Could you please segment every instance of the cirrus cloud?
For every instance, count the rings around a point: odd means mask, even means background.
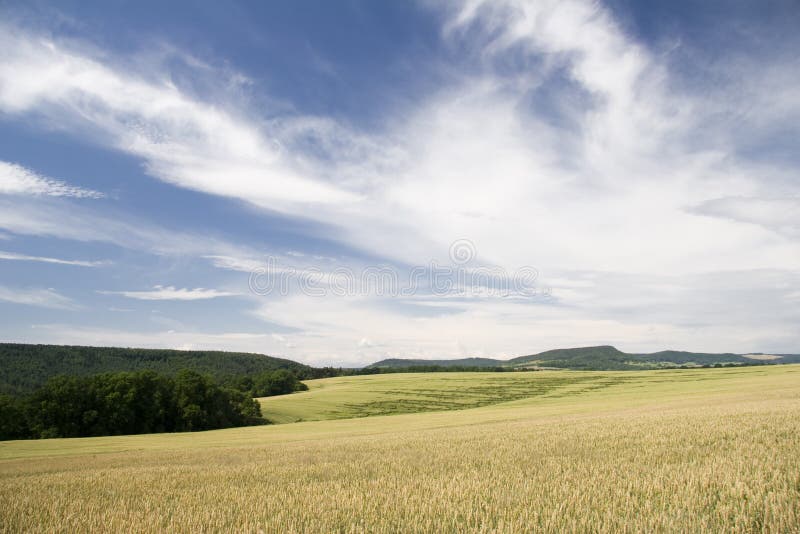
[[[49,257],[33,256],[9,252],[0,251],[0,260],[21,261],[30,261],[63,265],[67,265],[87,267],[95,267],[107,265],[111,262],[105,261],[96,261],[68,260]]]
[[[59,310],[71,310],[78,309],[78,305],[71,299],[50,288],[45,289],[33,288],[13,288],[0,286],[0,301],[16,304],[54,309]]]
[[[106,295],[117,295],[132,299],[143,300],[172,300],[187,301],[202,300],[233,296],[237,296],[238,293],[201,288],[190,289],[188,288],[177,288],[173,286],[164,286],[156,285],[152,290],[132,291],[98,291],[98,293]]]
[[[39,195],[62,197],[91,198],[103,198],[103,193],[70,185],[62,181],[43,176],[29,169],[17,164],[0,161],[0,194]]]

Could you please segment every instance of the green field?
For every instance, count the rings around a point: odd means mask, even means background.
[[[578,395],[641,379],[655,379],[628,373],[586,373],[563,371],[550,372],[448,373],[417,373],[343,377],[306,381],[309,391],[287,395],[260,398],[262,413],[271,421],[281,423],[437,411],[461,410],[525,399],[551,399]]]
[[[261,400],[266,415],[276,420],[305,422],[185,434],[0,442],[0,531],[86,532],[90,531],[393,532],[629,531],[634,532],[796,532],[800,527],[800,365],[767,367],[639,372],[579,372],[399,374],[312,380],[308,392]]]
[[[724,370],[685,369],[675,370],[627,372],[590,372],[572,371],[427,373],[390,374],[349,377],[339,377],[307,381],[309,391],[259,399],[264,416],[275,423],[353,418],[371,416],[470,409],[499,404],[514,406],[579,406],[583,408],[600,407],[606,398],[615,401],[628,398],[633,403],[648,402],[654,394],[663,398],[684,392],[713,392],[718,387],[726,388],[737,377],[756,377],[776,374],[770,369],[730,369]]]

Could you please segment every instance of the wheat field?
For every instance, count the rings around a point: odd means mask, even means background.
[[[605,378],[624,378],[593,389],[585,386],[586,375],[575,373],[576,385],[548,389],[548,393],[508,400],[498,393],[498,404],[463,400],[455,386],[442,394],[453,402],[479,402],[480,407],[328,420],[198,433],[0,443],[0,530],[7,532],[716,532],[800,532],[800,366],[780,366],[739,369],[613,373],[601,373]],[[338,387],[340,405],[363,414],[363,405],[377,402],[385,409],[386,394],[402,397],[415,388],[430,389],[434,380],[472,380],[476,389],[490,381],[501,389],[503,378],[482,373],[467,377],[389,375],[378,380],[397,381],[394,389],[365,380],[351,379],[347,395]],[[548,380],[566,375],[543,372],[526,375],[526,380]],[[508,380],[519,379],[518,374],[504,373]],[[327,388],[311,386],[318,396]]]

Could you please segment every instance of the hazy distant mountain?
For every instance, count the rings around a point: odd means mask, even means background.
[[[494,367],[507,365],[508,361],[488,358],[462,358],[460,359],[438,360],[416,359],[385,359],[367,366],[369,368],[387,368],[402,367],[425,366],[443,366],[447,367],[451,366],[464,367]]]
[[[717,354],[667,350],[654,353],[639,354],[622,352],[612,346],[585,347],[549,350],[541,353],[504,360],[485,358],[468,358],[447,360],[395,359],[384,360],[371,364],[369,368],[396,368],[431,365],[440,366],[487,367],[538,368],[553,368],[591,370],[620,370],[653,369],[683,366],[740,365],[758,365],[788,363],[800,363],[800,355],[785,354],[779,355],[740,354],[726,353]]]

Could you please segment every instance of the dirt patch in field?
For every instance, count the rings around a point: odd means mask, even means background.
[[[762,361],[769,361],[774,360],[781,359],[781,356],[777,355],[765,354],[748,354],[744,355],[741,355],[745,358]]]

